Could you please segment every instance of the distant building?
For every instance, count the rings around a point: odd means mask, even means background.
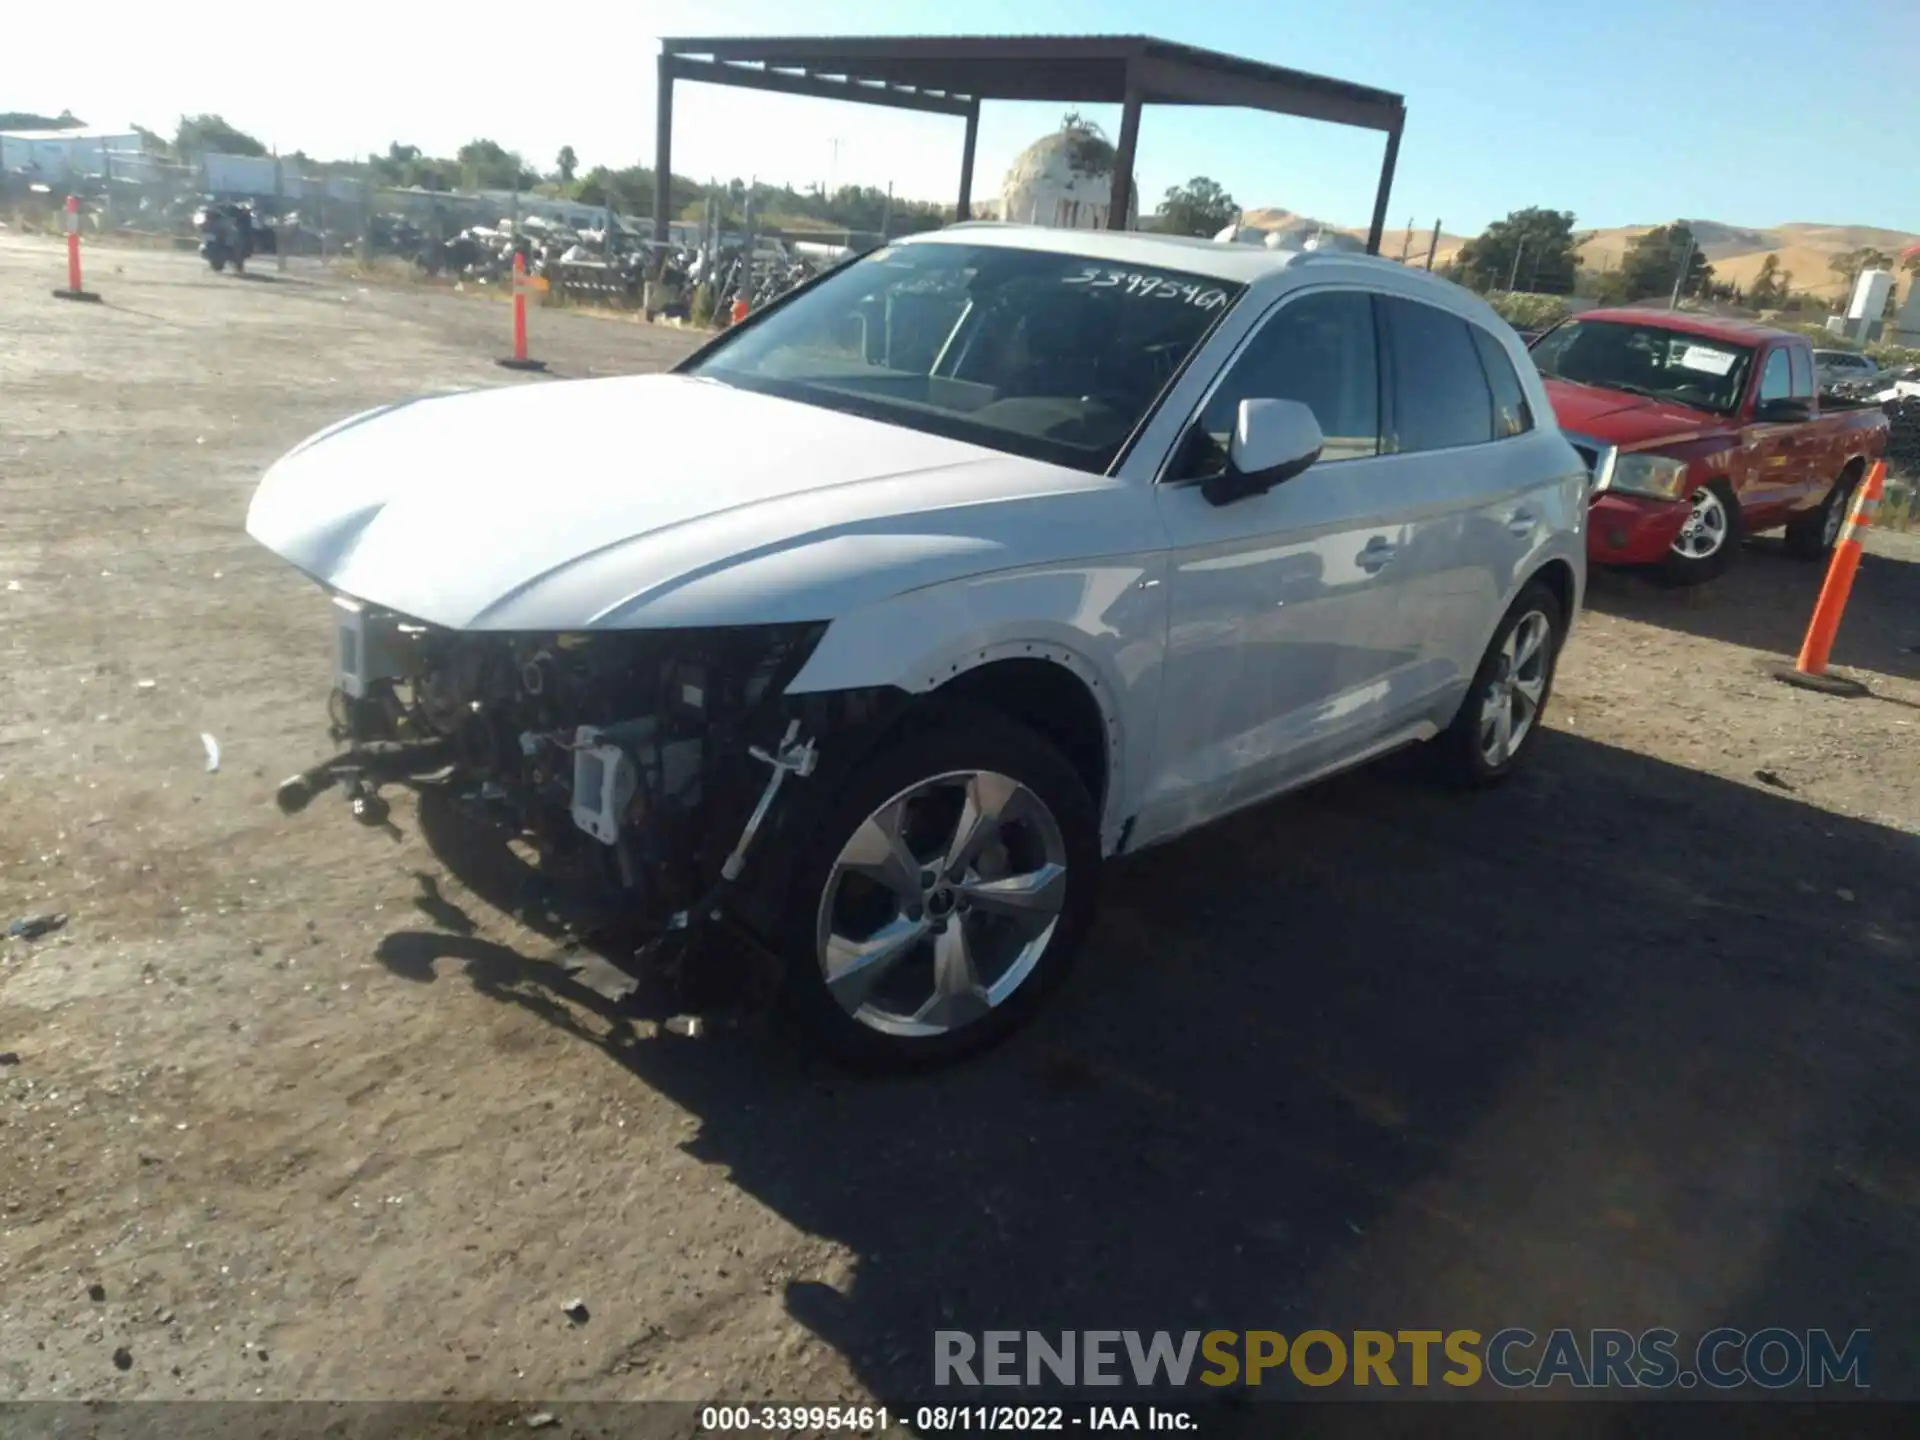
[[[59,186],[74,179],[110,175],[116,162],[129,166],[139,164],[145,159],[144,143],[136,133],[99,127],[74,127],[52,130],[0,132],[0,174]]]
[[[1034,142],[1021,152],[1007,172],[998,207],[998,218],[1007,222],[1079,229],[1106,229],[1111,206],[1115,149],[1096,128],[1070,115],[1061,129]],[[1138,228],[1137,186],[1127,219],[1127,228]]]

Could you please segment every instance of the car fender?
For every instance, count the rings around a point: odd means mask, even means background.
[[[1027,659],[1058,665],[1077,677],[1094,699],[1104,724],[1108,782],[1102,827],[1104,846],[1112,850],[1148,763],[1162,675],[1167,617],[1163,557],[1154,553],[1000,572],[928,586],[853,611],[834,621],[786,692],[795,695],[885,686],[916,695],[929,695],[960,677],[1002,660]]]

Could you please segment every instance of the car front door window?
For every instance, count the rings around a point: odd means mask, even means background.
[[[1792,393],[1791,367],[1788,352],[1784,349],[1776,349],[1770,352],[1762,375],[1758,397],[1760,403],[1789,398]]]
[[[1379,375],[1371,301],[1364,292],[1328,291],[1305,295],[1285,305],[1256,332],[1205,403],[1181,447],[1169,479],[1197,480],[1223,471],[1240,401],[1247,399],[1290,399],[1310,406],[1326,439],[1319,464],[1380,454],[1379,419]]]

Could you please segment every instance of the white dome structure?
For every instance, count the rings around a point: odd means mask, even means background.
[[[1061,129],[1027,146],[1014,160],[1003,184],[999,212],[1005,222],[1080,229],[1106,229],[1111,206],[1115,150],[1097,128],[1070,115]],[[1137,186],[1129,206],[1127,228],[1138,227]]]

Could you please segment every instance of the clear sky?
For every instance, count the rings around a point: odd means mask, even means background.
[[[71,110],[96,125],[137,121],[168,134],[181,111],[214,111],[279,148],[335,158],[404,141],[438,154],[485,134],[547,169],[563,143],[588,164],[652,163],[656,40],[660,34],[1141,33],[1233,52],[1403,93],[1410,111],[1389,221],[1471,234],[1510,209],[1536,204],[1574,210],[1583,228],[1701,217],[1757,227],[1785,221],[1869,224],[1920,232],[1920,0],[1205,0],[1187,5],[1130,0],[571,0],[542,5],[435,0],[219,7],[99,0],[72,6],[22,1],[0,23],[0,109]],[[961,121],[876,108],[685,84],[676,88],[675,172],[706,178],[894,185],[902,195],[949,200],[957,188]],[[1349,225],[1368,219],[1381,145],[1378,135],[1239,110],[1148,109],[1142,125],[1137,169],[1146,203],[1196,173],[1216,177],[1247,207],[1274,205]],[[1025,143],[1055,126],[1066,106],[989,104],[983,114],[975,195],[995,194],[1006,164]],[[1086,112],[1117,134],[1118,108]]]

